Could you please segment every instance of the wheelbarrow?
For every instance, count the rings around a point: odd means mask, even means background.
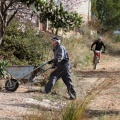
[[[6,80],[5,85],[5,89],[8,91],[13,92],[17,90],[19,86],[19,85],[22,81],[23,83],[27,81],[31,83],[34,83],[36,79],[35,78],[41,75],[45,72],[52,68],[52,66],[48,68],[44,69],[43,70],[43,65],[44,67],[47,63],[48,65],[48,62],[46,62],[42,64],[36,67],[37,66],[4,66],[4,69],[7,71],[8,75],[8,80]]]

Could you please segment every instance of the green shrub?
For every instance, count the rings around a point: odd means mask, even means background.
[[[5,78],[7,76],[7,72],[4,70],[4,66],[7,66],[8,64],[8,62],[6,61],[0,61],[0,78]]]
[[[76,109],[78,105],[75,104],[77,103],[72,103],[68,105],[65,112],[64,112],[62,120],[77,120],[76,112],[78,112],[76,110],[78,109]]]
[[[13,20],[10,25],[7,29],[3,42],[1,47],[1,51],[0,55],[3,55],[4,57],[4,59],[8,59],[11,64],[18,64],[22,65],[27,64],[32,64],[37,65],[44,61],[48,59],[48,55],[50,46],[49,41],[45,40],[42,35],[43,34],[36,34],[36,32],[33,28],[33,26],[29,25],[30,24],[24,25],[26,29],[23,31],[17,28],[20,28],[18,27],[20,23],[16,20],[16,21]]]

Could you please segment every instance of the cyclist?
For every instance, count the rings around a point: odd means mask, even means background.
[[[91,46],[91,50],[94,50],[92,49],[95,44],[95,51],[102,51],[102,47],[104,47],[104,51],[102,52],[105,52],[106,47],[103,41],[102,42],[102,37],[100,37],[96,40],[95,40]],[[95,60],[95,53],[94,55],[94,60]],[[98,56],[101,57],[101,56],[102,55]],[[93,61],[93,62],[94,62],[94,61]]]

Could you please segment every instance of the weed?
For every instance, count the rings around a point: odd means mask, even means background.
[[[3,67],[8,65],[8,62],[3,60],[4,61],[0,61],[0,77],[5,78],[7,77],[7,72],[3,69],[5,68]]]
[[[83,100],[82,102],[80,101],[76,101],[76,103],[73,103],[69,105],[68,106],[66,109],[65,113],[63,115],[63,120],[82,120],[83,114],[88,105],[90,104],[91,100],[95,99],[96,96],[104,90],[109,88],[111,86],[116,84],[120,82],[120,79],[119,78],[117,79],[111,76],[111,77],[112,78],[106,79],[103,81],[102,82],[98,79],[93,86],[93,87],[89,93]]]

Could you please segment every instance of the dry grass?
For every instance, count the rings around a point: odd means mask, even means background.
[[[93,87],[86,97],[84,98],[82,102],[80,101],[76,101],[75,103],[71,103],[70,106],[68,106],[63,116],[63,120],[83,120],[83,117],[86,117],[82,115],[84,115],[84,112],[88,105],[90,104],[91,100],[94,100],[98,94],[99,94],[103,91],[114,85],[119,83],[120,82],[120,78],[114,78],[112,75],[111,77],[106,79],[102,81],[101,81],[98,79],[93,86]]]
[[[90,48],[85,44],[85,39],[83,38],[75,39],[77,38],[73,38],[71,39],[65,39],[63,40],[63,44],[66,48],[69,54],[70,60],[72,64],[72,67],[76,68],[80,68],[84,69],[89,66],[91,66],[92,60],[92,56],[90,52]]]
[[[105,42],[107,49],[107,54],[114,56],[120,56],[120,42],[114,42],[114,37],[110,37],[112,36],[109,34],[105,34],[103,38]]]
[[[99,79],[94,83],[93,87],[89,93],[87,95],[81,102],[81,100],[77,100],[73,102],[72,102],[61,112],[60,110],[59,113],[56,113],[55,111],[51,114],[48,115],[51,117],[46,116],[46,114],[41,114],[41,116],[35,116],[37,117],[33,116],[35,115],[27,117],[23,120],[87,120],[85,112],[86,109],[91,102],[92,99],[93,101],[96,97],[98,95],[103,91],[120,82],[120,78],[116,78],[116,77],[111,75],[109,78],[107,78],[101,81],[101,79]],[[65,46],[69,53],[70,59],[71,62],[72,60],[72,65],[76,68],[84,68],[87,66],[91,65],[92,61],[92,58],[89,49],[85,43],[83,39],[73,39],[67,40],[67,39],[62,41],[63,45]],[[106,36],[104,36],[105,41],[108,45],[107,49],[108,53],[113,54],[120,55],[118,54],[119,48],[119,42],[117,45],[111,42],[110,44],[110,39]],[[110,116],[104,115],[99,117],[98,120],[112,120],[112,118],[115,120],[119,120],[120,116]],[[60,85],[56,85],[57,87]],[[44,112],[46,112],[45,110]],[[89,44],[90,46],[90,43]],[[109,45],[111,46],[108,46]],[[115,47],[116,46],[118,47]],[[29,118],[31,119],[28,119]]]

